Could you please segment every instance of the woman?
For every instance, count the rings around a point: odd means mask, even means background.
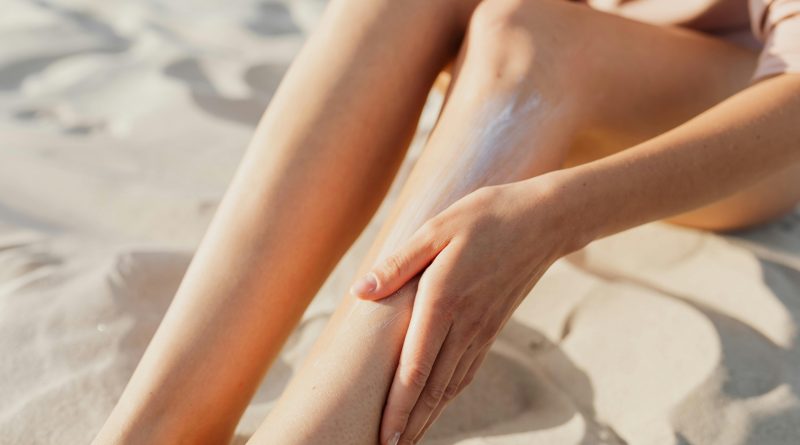
[[[271,104],[170,309],[121,398],[94,443],[225,443],[266,370],[330,271],[374,214],[403,158],[426,97],[439,73],[453,66],[445,105],[423,152],[364,262],[357,281],[251,444],[415,444],[445,406],[471,379],[499,330],[552,262],[596,239],[658,218],[710,230],[728,230],[765,222],[790,210],[800,197],[800,74],[800,1],[752,1],[749,10],[754,31],[765,41],[761,56],[711,35],[636,21],[560,0],[332,0],[324,19],[293,64]],[[615,11],[653,22],[677,23],[703,30],[727,29],[747,22],[747,4],[734,0],[678,7],[666,0],[641,0],[620,4]],[[650,15],[648,7],[671,10]]]

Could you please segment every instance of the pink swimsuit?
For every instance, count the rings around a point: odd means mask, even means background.
[[[754,78],[758,79],[766,76],[788,72],[800,72],[800,0],[750,0],[750,9],[751,25],[754,33],[764,44]]]

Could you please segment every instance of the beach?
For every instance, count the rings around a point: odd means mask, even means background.
[[[0,120],[0,444],[88,444],[107,417],[159,323],[217,207],[261,115],[289,65],[325,7],[322,0],[231,1],[4,1],[0,26]],[[422,443],[428,445],[644,444],[785,445],[800,443],[800,208],[792,214],[762,227],[723,236],[655,222],[596,242],[556,263],[545,275],[505,327],[472,385],[446,410]],[[341,299],[416,157],[436,116],[442,97],[432,94],[415,140],[385,203],[314,299],[244,414],[232,443],[244,444],[270,410]]]

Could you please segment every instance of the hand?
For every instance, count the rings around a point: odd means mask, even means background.
[[[410,323],[383,414],[380,437],[383,444],[407,444],[416,443],[448,402],[470,382],[495,338],[510,316],[552,262],[567,252],[566,241],[572,239],[559,216],[561,212],[552,188],[536,178],[522,182],[482,188],[466,196],[423,225],[400,250],[384,260],[350,289],[353,294],[362,299],[376,300],[387,297],[424,269],[419,283]]]

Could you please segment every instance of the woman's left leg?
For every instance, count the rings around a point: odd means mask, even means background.
[[[483,186],[511,182],[559,168],[578,135],[589,134],[593,128],[622,129],[624,121],[630,119],[629,132],[605,132],[609,145],[619,146],[657,134],[713,105],[746,83],[753,60],[752,54],[696,34],[664,29],[615,17],[562,1],[546,0],[484,0],[474,14],[456,68],[447,103],[426,147],[402,191],[399,200],[359,271],[363,274],[376,258],[390,253],[428,219],[459,198]],[[422,328],[407,332],[417,283],[411,282],[391,297],[378,302],[358,301],[347,295],[272,412],[252,439],[251,444],[372,444],[389,439],[393,431],[407,431],[400,443],[409,444],[474,372],[474,368],[458,370],[459,376],[430,374],[434,361],[449,359],[417,355],[421,352],[401,350],[405,335],[420,335]],[[417,401],[437,409],[430,418],[406,418],[404,425],[383,425],[380,436],[381,413],[391,384],[393,390],[426,388]],[[422,364],[405,375],[395,375],[398,362],[415,358]],[[441,326],[425,326],[429,330],[446,330],[448,313],[441,313]],[[480,349],[466,353],[474,361]],[[651,112],[641,113],[644,106],[653,107]],[[480,339],[479,344],[487,344],[493,339]]]

